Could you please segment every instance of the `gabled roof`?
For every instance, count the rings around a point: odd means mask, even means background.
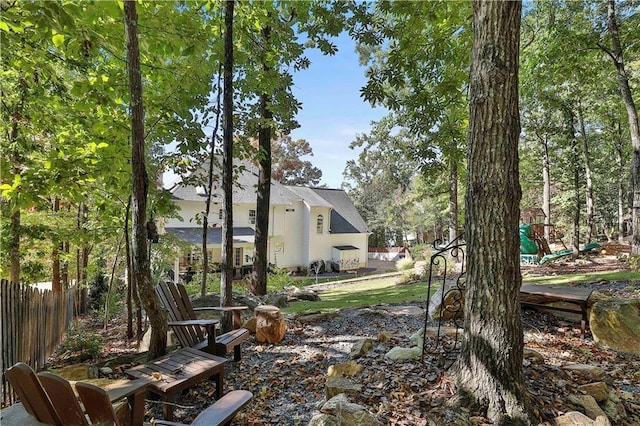
[[[309,195],[309,198],[304,198],[305,202],[312,206],[326,206],[327,204],[332,208],[331,213],[331,227],[330,231],[332,234],[347,233],[365,233],[369,232],[367,225],[344,190],[336,189],[289,187],[290,188],[295,188],[296,193]]]
[[[365,233],[369,232],[367,225],[347,195],[345,191],[338,189],[312,188],[297,186],[286,186],[271,180],[270,205],[290,205],[297,201],[302,201],[311,207],[322,207],[331,209],[331,226],[330,233],[334,234],[349,233]],[[236,172],[236,181],[233,188],[233,204],[256,204],[257,200],[256,189],[259,175],[257,166],[246,160],[234,159],[234,168]],[[207,196],[204,186],[199,186],[195,183],[184,184],[180,183],[171,190],[173,200],[199,201],[205,201]],[[223,199],[221,177],[217,176],[214,180],[212,191],[212,202],[221,203]],[[195,171],[194,175],[203,177],[201,181],[205,182],[209,165],[208,159]],[[214,170],[221,170],[221,159],[217,156],[214,160]]]
[[[333,208],[331,214],[331,233],[365,233],[369,232],[368,226],[359,213],[348,196],[345,191],[341,190],[321,189],[315,189],[315,191],[332,204]]]
[[[255,204],[257,201],[256,189],[259,175],[257,166],[248,161],[244,160],[234,159],[234,171],[236,179],[233,186],[233,200],[234,204]],[[172,199],[176,200],[197,201],[205,201],[207,194],[205,188],[207,184],[200,186],[195,183],[184,184],[180,183],[175,186],[172,190]],[[287,187],[275,181],[271,181],[270,200],[271,205],[289,205],[294,201],[300,198],[287,189]],[[211,191],[212,195],[212,202],[217,203],[221,203],[224,197],[222,189],[222,179],[220,174],[221,164],[221,160],[217,157],[214,161],[214,173],[219,173],[214,178],[213,186]],[[207,159],[191,176],[202,176],[202,182],[207,182],[206,176],[208,172],[209,163]]]

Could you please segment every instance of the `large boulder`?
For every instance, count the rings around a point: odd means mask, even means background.
[[[594,339],[597,344],[608,347],[616,351],[640,354],[640,315],[640,299],[613,299],[599,301],[593,305],[590,315],[590,328]]]

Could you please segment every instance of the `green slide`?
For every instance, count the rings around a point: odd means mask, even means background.
[[[519,227],[520,243],[521,241],[520,254],[538,254],[538,247],[535,241],[531,239],[532,235],[531,234],[531,225],[522,225]]]

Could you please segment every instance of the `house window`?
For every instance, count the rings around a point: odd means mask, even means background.
[[[250,211],[249,209],[249,222],[251,225],[255,225],[256,221],[256,210],[251,209]]]
[[[316,228],[317,234],[323,234],[323,225],[324,219],[322,215],[318,215],[317,218]]]
[[[241,266],[242,260],[242,248],[235,248],[234,265],[236,267],[237,267]]]
[[[221,220],[223,219],[223,210],[221,209],[219,209],[218,214],[218,219]]]

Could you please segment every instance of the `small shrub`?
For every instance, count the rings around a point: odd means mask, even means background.
[[[405,259],[401,259],[396,262],[396,269],[399,271],[405,271],[413,268],[414,263],[412,259],[404,258]]]
[[[632,270],[640,272],[640,255],[630,255],[628,259],[628,264]]]
[[[420,244],[410,248],[410,253],[412,258],[417,261],[420,260],[425,260],[429,258],[431,254],[431,246],[428,244]]]
[[[104,346],[101,335],[94,333],[86,333],[81,330],[81,324],[75,320],[71,326],[64,341],[61,346],[62,350],[70,353],[79,355],[80,359],[83,360],[93,359],[97,357]]]
[[[301,284],[297,280],[293,278],[287,270],[283,268],[273,268],[272,272],[268,273],[267,284],[267,291],[272,292],[279,291],[288,286],[295,286],[297,287]]]

